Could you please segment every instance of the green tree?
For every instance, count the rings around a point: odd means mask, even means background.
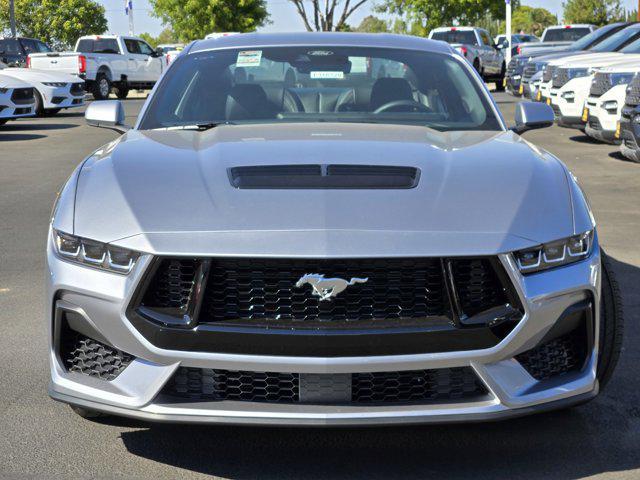
[[[383,20],[379,18],[372,15],[369,15],[362,20],[360,24],[354,31],[365,33],[384,33],[389,31],[387,23]]]
[[[564,12],[564,21],[567,23],[589,23],[601,26],[611,22],[621,20],[625,18],[625,13],[622,7],[620,0],[568,0],[563,4]]]
[[[543,8],[536,8],[522,5],[513,10],[512,15],[512,33],[524,32],[525,33],[531,33],[537,36],[541,35],[545,28],[551,25],[556,25],[558,21],[557,17],[547,10]],[[505,23],[502,19],[499,23],[498,33],[505,33]]]
[[[159,44],[166,44],[177,43],[176,37],[173,31],[169,28],[164,28],[157,37],[155,37],[148,33],[143,33],[139,36],[148,43],[155,49]]]
[[[269,16],[265,0],[150,0],[154,16],[160,18],[163,23],[171,28],[179,40],[186,42],[205,37],[208,33],[229,31],[242,32],[253,31],[268,22]]]
[[[104,7],[92,0],[15,0],[16,25],[19,35],[41,39],[55,48],[68,48],[73,45],[80,36],[92,34],[103,34],[108,28]],[[0,30],[7,30],[10,25],[8,0],[0,0]]]
[[[403,17],[411,27],[412,33],[426,35],[432,29],[437,27],[456,24],[471,25],[478,24],[487,14],[494,18],[500,18],[504,16],[505,5],[503,0],[449,0],[445,2],[441,0],[383,0],[376,9],[379,12]],[[519,1],[512,0],[512,5],[517,8]]]

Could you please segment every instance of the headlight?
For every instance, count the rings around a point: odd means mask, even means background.
[[[68,84],[64,82],[42,82],[43,84],[44,85],[52,87],[64,87]]]
[[[575,98],[575,92],[571,91],[566,91],[568,92],[563,92],[561,95],[561,97],[569,102],[573,102]]]
[[[631,82],[635,74],[631,72],[622,72],[620,73],[612,73],[608,75],[612,87],[622,84],[627,84]]]
[[[69,261],[122,274],[128,274],[132,269],[139,256],[138,252],[133,251],[64,233],[53,229],[54,244],[56,252],[60,257]]]
[[[579,261],[587,257],[591,254],[593,243],[593,230],[587,232],[560,240],[548,243],[532,248],[515,252],[515,257],[521,272],[525,274],[565,265]]]
[[[619,103],[615,100],[611,100],[603,102],[602,101],[601,107],[608,111],[613,111],[617,110],[618,104]]]

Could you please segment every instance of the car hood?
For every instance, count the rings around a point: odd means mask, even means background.
[[[10,76],[4,74],[5,70],[0,70],[0,88],[31,88],[30,84]]]
[[[574,55],[559,59],[549,62],[553,65],[558,65],[562,67],[598,67],[626,59],[631,60],[630,54],[625,54],[617,52],[608,52],[606,53],[592,53],[585,55]]]
[[[205,132],[187,131],[132,131],[95,153],[82,167],[77,182],[74,234],[145,251],[171,254],[292,255],[428,255],[496,254],[573,234],[572,205],[565,168],[555,157],[538,149],[511,132],[440,132],[422,127],[367,124],[298,124],[221,126]],[[419,168],[418,186],[407,189],[238,189],[231,185],[228,168],[240,166],[305,164],[393,165]]]
[[[29,82],[64,82],[68,83],[75,82],[82,82],[82,80],[76,76],[70,74],[33,69],[19,68],[8,68],[0,71],[0,74],[10,76]]]

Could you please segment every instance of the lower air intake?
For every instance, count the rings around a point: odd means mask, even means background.
[[[348,404],[387,404],[442,403],[457,401],[471,401],[487,394],[487,390],[470,367],[461,367],[426,370],[342,374],[303,374],[237,371],[180,367],[164,388],[162,394],[175,401],[236,401],[278,403]],[[326,396],[323,400],[323,391]]]

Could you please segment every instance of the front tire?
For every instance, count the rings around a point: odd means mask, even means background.
[[[622,347],[624,323],[622,300],[618,283],[613,270],[610,258],[601,249],[602,269],[601,296],[599,343],[599,353],[597,369],[597,374],[601,392],[610,379],[616,367]]]
[[[59,113],[61,109],[59,108],[55,108],[51,109],[44,109],[43,114],[46,116],[54,116]]]
[[[111,83],[105,73],[98,73],[95,81],[93,87],[92,94],[95,100],[107,100],[111,91]]]
[[[501,69],[501,72],[498,77],[497,76],[495,80],[495,84],[496,86],[495,91],[501,92],[505,91],[504,79],[506,74],[506,66],[504,62],[503,61]]]
[[[480,70],[480,65],[479,60],[477,57],[475,60],[474,58],[473,65],[474,69],[479,73],[481,73]]]
[[[115,93],[117,98],[120,99],[126,99],[128,95],[130,90],[128,87],[124,86],[117,86],[115,89]]]
[[[38,116],[44,116],[45,111],[44,108],[43,104],[43,100],[39,92],[38,91],[34,91],[35,102],[34,111],[37,117]]]
[[[74,405],[69,405],[73,412],[85,419],[89,419],[89,420],[93,419],[100,418],[107,416],[106,414],[97,411]]]

